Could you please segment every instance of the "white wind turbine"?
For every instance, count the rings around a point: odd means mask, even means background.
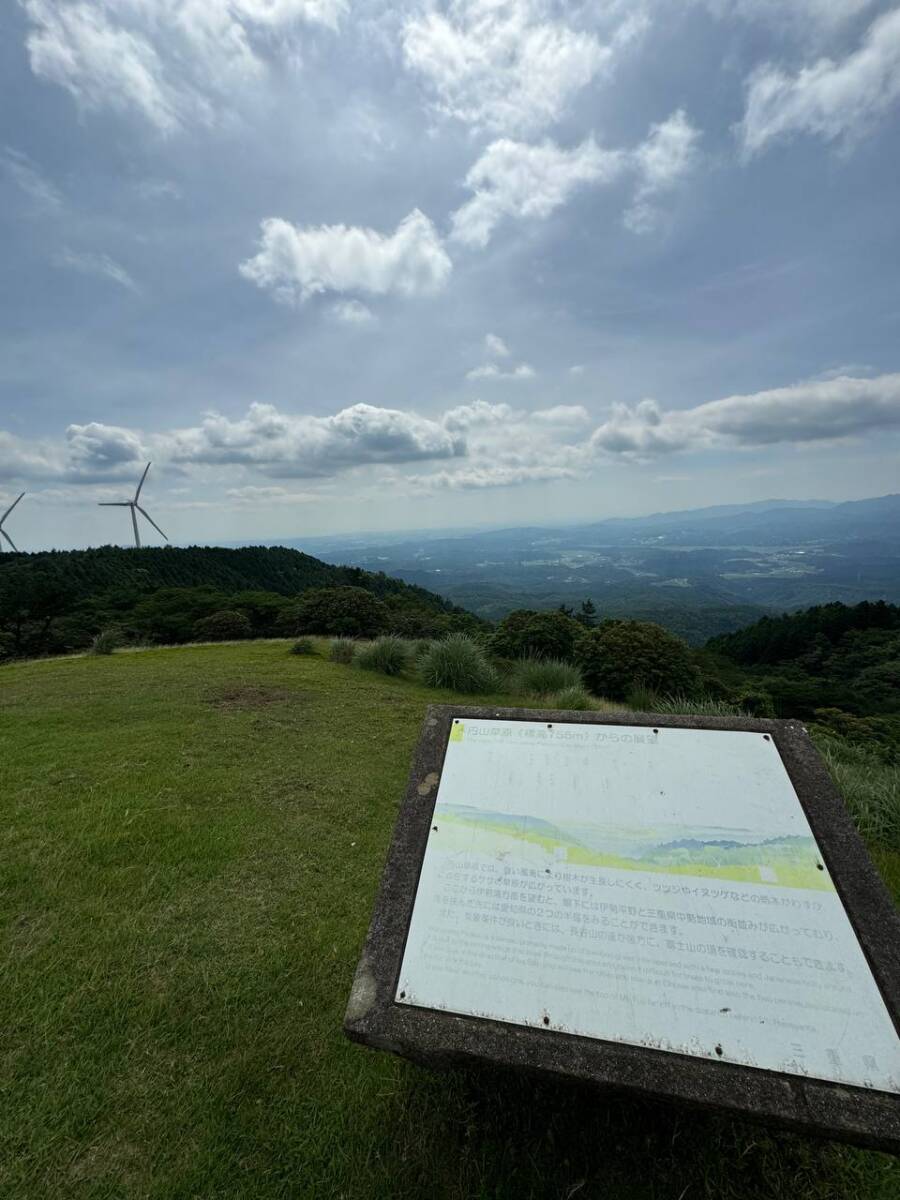
[[[3,514],[0,518],[0,549],[2,549],[2,539],[5,539],[14,552],[18,552],[17,548],[10,537],[3,528],[4,523],[9,515],[24,496],[26,492],[22,492]]]
[[[140,513],[163,537],[168,542],[168,538],[139,503],[139,496],[151,464],[149,461],[141,477],[133,500],[118,502],[99,502],[99,506],[118,506],[130,508],[136,548],[141,548],[141,543],[138,525],[136,517],[136,511]]]

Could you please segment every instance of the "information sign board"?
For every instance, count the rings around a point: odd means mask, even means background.
[[[428,711],[345,1016],[344,1031],[358,1042],[437,1066],[477,1060],[693,1103],[900,1153],[900,918],[806,730],[796,721],[435,706]]]
[[[396,993],[396,1001],[809,1076],[900,1093],[900,1041],[776,747],[767,733],[455,718],[452,726]]]

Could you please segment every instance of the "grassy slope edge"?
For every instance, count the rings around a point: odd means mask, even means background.
[[[426,702],[462,698],[288,652],[286,643],[248,643],[16,664],[0,671],[0,907],[4,944],[0,1015],[0,1193],[9,1200],[43,1197],[187,1197],[433,1198],[759,1198],[894,1197],[899,1186],[897,1163],[884,1156],[767,1132],[725,1119],[488,1072],[433,1073],[346,1043],[339,1024]],[[880,867],[900,886],[897,855],[875,849]]]

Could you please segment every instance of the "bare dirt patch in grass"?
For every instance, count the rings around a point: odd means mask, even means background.
[[[214,707],[225,710],[248,711],[263,709],[274,704],[301,702],[305,697],[305,693],[280,687],[259,685],[231,684],[218,689],[208,696],[208,702]]]

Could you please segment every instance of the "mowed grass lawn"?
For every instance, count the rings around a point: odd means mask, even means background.
[[[898,1164],[886,1156],[815,1142],[674,1108],[478,1070],[438,1074],[348,1043],[340,1023],[425,704],[450,696],[289,652],[287,644],[262,642],[139,652],[22,664],[0,669],[0,873],[3,937],[0,1030],[0,1195],[3,1199],[75,1197],[308,1197],[520,1200],[527,1197],[686,1200],[702,1197],[898,1198]]]

